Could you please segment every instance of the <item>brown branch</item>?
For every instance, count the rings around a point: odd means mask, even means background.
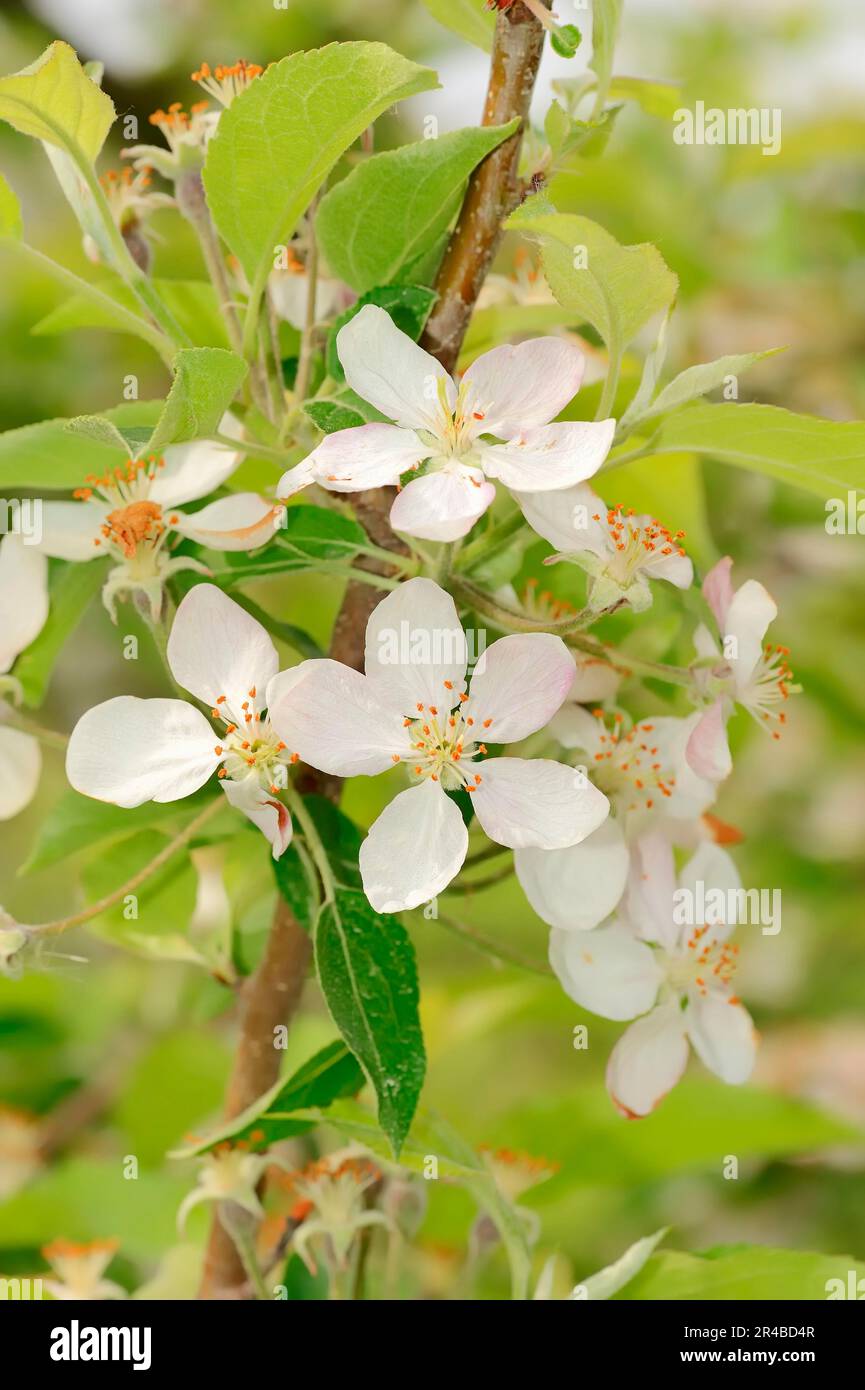
[[[446,250],[435,286],[439,296],[420,342],[450,371],[454,369],[469,319],[500,239],[502,221],[519,200],[518,165],[523,127],[483,161],[471,178],[458,222]],[[290,1020],[299,1002],[311,953],[311,941],[284,903],[279,901],[264,958],[243,989],[240,1040],[226,1099],[226,1118],[232,1118],[272,1085],[279,1072],[279,1053],[273,1046],[274,1028]],[[504,124],[517,116],[526,119],[543,45],[543,28],[521,3],[498,13],[483,125]],[[348,583],[331,639],[330,657],[362,671],[366,624],[382,593],[360,582]],[[232,1240],[216,1217],[212,1226],[200,1298],[250,1298],[249,1284]],[[354,495],[356,515],[375,544],[399,555],[408,551],[391,529],[388,520],[394,489],[378,488]],[[337,802],[341,787],[340,779],[305,768],[298,785],[302,791],[323,794]],[[356,566],[382,575],[390,570],[385,562],[359,556]]]

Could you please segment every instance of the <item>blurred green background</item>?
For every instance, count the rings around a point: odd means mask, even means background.
[[[604,1063],[620,1028],[582,1015],[551,979],[496,963],[418,912],[405,916],[419,956],[430,1069],[425,1097],[471,1140],[542,1154],[561,1167],[525,1201],[542,1217],[541,1251],[561,1251],[560,1283],[584,1276],[660,1225],[673,1227],[668,1244],[691,1252],[742,1241],[865,1257],[865,1016],[863,903],[865,823],[865,566],[861,536],[827,536],[822,500],[711,461],[699,469],[704,489],[668,489],[663,520],[691,530],[702,566],[729,552],[738,578],[759,577],[780,603],[775,629],[804,688],[778,745],[739,716],[734,729],[738,765],[715,810],[746,836],[735,852],[746,884],[783,890],[783,930],[775,938],[742,928],[741,990],[764,1039],[753,1085],[727,1090],[692,1063],[686,1080],[650,1119],[630,1125],[615,1114],[603,1086]],[[626,107],[602,159],[577,161],[551,190],[558,206],[594,217],[624,242],[653,241],[682,282],[667,372],[728,353],[787,346],[741,381],[740,396],[845,420],[865,416],[865,115],[855,89],[865,47],[859,4],[671,4],[628,0],[617,73],[677,79],[690,101],[783,109],[783,146],[775,159],[753,148],[678,148],[666,122]],[[195,1172],[165,1159],[165,1151],[217,1115],[232,1044],[231,994],[199,969],[152,959],[117,945],[129,925],[114,917],[57,945],[87,963],[53,958],[19,982],[0,982],[0,1100],[61,1122],[49,1163],[0,1208],[0,1271],[34,1271],[44,1240],[115,1235],[122,1248],[115,1275],[132,1289],[153,1277],[176,1240],[173,1215]],[[444,91],[411,100],[400,117],[381,122],[382,144],[415,137],[431,111],[445,129],[476,121],[482,105],[486,59],[437,25],[420,3],[348,0],[239,6],[226,0],[56,0],[4,5],[0,26],[5,72],[28,64],[57,35],[106,65],[105,83],[121,115],[136,114],[145,140],[150,110],[198,95],[188,75],[201,61],[269,60],[335,39],[377,38],[440,69]],[[114,406],[129,372],[139,376],[141,399],[165,394],[165,372],[143,344],[102,332],[34,336],[30,329],[63,297],[49,281],[4,264],[0,344],[2,428]],[[66,732],[87,706],[118,693],[164,694],[163,675],[129,607],[115,629],[96,602],[60,660],[40,720]],[[20,874],[41,825],[65,788],[61,755],[49,751],[37,801],[0,833],[0,902],[21,922],[72,912],[83,892],[75,863]],[[27,238],[83,275],[94,274],[41,149],[0,126],[0,165],[23,202]],[[432,1183],[409,1289],[455,1294],[474,1211],[460,1190]],[[441,911],[541,962],[547,935],[512,881],[486,891],[442,898]],[[273,904],[266,845],[254,834],[237,836],[227,871],[243,958],[253,961]],[[325,646],[341,591],[328,580],[293,579],[254,590],[269,610],[305,625]],[[176,868],[142,899],[139,932],[182,931],[194,898],[194,874]],[[94,895],[117,884],[160,843],[154,830],[87,860],[87,890]],[[157,274],[200,275],[195,245],[170,210],[155,217]],[[651,655],[688,658],[672,599],[661,595],[640,639]],[[315,984],[309,983],[288,1060],[300,1059],[333,1034]],[[385,779],[349,788],[345,809],[367,823],[390,794]],[[546,57],[536,111],[541,123],[554,78],[584,70],[582,53],[571,63]],[[191,1290],[195,1252],[180,1251],[167,1290]],[[504,1264],[493,1255],[480,1287],[490,1297],[506,1291]],[[141,659],[123,660],[124,634],[140,636]],[[588,15],[562,0],[558,13],[588,29]],[[589,1023],[589,1050],[574,1050],[573,1027]],[[138,1182],[123,1181],[121,1159],[138,1156]],[[538,570],[544,547],[529,552],[523,578]],[[725,1156],[739,1157],[739,1179],[724,1179]],[[632,360],[623,380],[632,391],[640,362]],[[662,692],[648,692],[643,707],[661,709]],[[510,266],[516,246],[504,243],[500,269]],[[207,1222],[198,1212],[189,1229],[200,1239]]]

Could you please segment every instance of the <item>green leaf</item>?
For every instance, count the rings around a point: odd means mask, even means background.
[[[558,213],[538,198],[530,199],[510,217],[505,226],[540,241],[545,275],[557,300],[577,317],[593,325],[607,345],[625,346],[655,313],[668,307],[675,296],[679,282],[654,245],[621,246],[607,231],[589,219],[578,215]]]
[[[309,795],[304,798],[304,803],[327,850],[328,857],[335,880],[344,887],[360,888],[358,858],[362,837],[361,833],[349,818],[324,797]],[[279,859],[271,861],[278,888],[302,926],[311,933],[314,929],[319,907],[318,893],[294,840]]]
[[[609,95],[611,99],[635,100],[646,114],[665,119],[672,119],[675,112],[682,104],[683,96],[681,87],[674,83],[649,79],[614,76],[610,82]]]
[[[218,429],[223,415],[230,405],[247,372],[247,367],[241,358],[231,351],[217,348],[191,348],[179,350],[174,361],[175,377],[162,412],[147,446],[147,451],[158,452],[173,444],[208,437]]]
[[[759,1246],[744,1245],[696,1255],[668,1250],[654,1255],[621,1295],[623,1300],[677,1301],[713,1300],[825,1301],[830,1295],[850,1297],[849,1282],[865,1277],[865,1264],[847,1255],[829,1255]],[[844,1294],[830,1281],[839,1281]]]
[[[107,572],[107,561],[94,560],[86,563],[71,563],[57,562],[52,568],[50,584],[50,609],[48,618],[38,637],[21,655],[15,665],[15,675],[21,684],[25,703],[34,708],[42,703],[56,662],[64,645],[74,631],[90,602],[102,586]]]
[[[68,422],[66,428],[71,432],[92,441],[122,452],[128,449],[128,440],[113,423],[105,417],[93,415],[75,417]]]
[[[287,244],[299,220],[338,159],[374,120],[395,102],[436,85],[436,74],[411,62],[381,43],[351,42],[293,54],[274,64],[222,113],[216,134],[209,144],[203,177],[211,212],[221,236],[240,261],[252,286],[247,323],[256,324],[258,306],[277,246]]]
[[[139,313],[139,302],[130,288],[117,278],[99,281],[96,287],[118,306],[117,313],[112,312],[111,303],[97,302],[77,293],[64,301],[35,324],[31,331],[35,336],[46,336],[87,328],[128,333],[132,330],[128,312]],[[192,280],[157,279],[153,281],[155,291],[194,344],[200,346],[228,347],[227,331],[220,313],[214,289],[209,283]]]
[[[361,294],[375,287],[399,281],[406,266],[418,260],[442,236],[459,210],[467,179],[479,162],[520,127],[518,118],[503,126],[467,128],[380,153],[361,163],[325,196],[316,215],[316,234],[331,271]]]
[[[364,295],[335,321],[329,333],[326,354],[327,373],[340,383],[346,379],[337,350],[336,341],[339,331],[368,303],[382,308],[389,314],[398,328],[416,341],[420,336],[431,308],[437,297],[434,291],[425,287],[409,285],[385,285],[372,290]]]
[[[87,797],[71,789],[66,789],[40,826],[36,841],[20,873],[31,873],[54,866],[83,851],[104,853],[114,845],[146,829],[164,829],[174,834],[199,813],[212,798],[213,793],[203,790],[177,803],[149,803],[133,808],[122,808]],[[81,570],[97,568],[96,561],[89,566],[78,566]]]
[[[105,473],[128,456],[128,450],[121,456],[116,448],[92,441],[68,429],[69,420],[58,418],[0,433],[0,488],[9,489],[20,488],[62,490],[79,487],[89,473]],[[164,402],[126,402],[103,413],[106,418],[116,424],[123,434],[128,427],[154,426]]]
[[[33,64],[10,76],[0,79],[0,116],[20,132],[60,148],[91,164],[95,161],[116,115],[112,101],[84,71],[73,49],[66,42],[54,41]]]
[[[592,37],[593,51],[589,66],[597,75],[599,90],[606,96],[609,87],[623,4],[623,0],[592,0]]]
[[[865,493],[865,421],[843,422],[801,415],[768,404],[698,404],[664,418],[652,444],[658,451],[685,450],[703,454],[738,467],[753,470],[825,498],[844,494],[849,489]]]
[[[3,175],[0,173],[0,238],[15,240],[20,240],[23,232],[21,209],[17,197]]]
[[[327,435],[344,429],[357,427],[365,423],[364,417],[358,412],[334,400],[309,401],[304,407],[305,412],[320,431]]]
[[[495,15],[486,8],[486,0],[422,0],[427,9],[437,21],[460,37],[487,52],[491,51],[495,26]]]
[[[751,353],[726,355],[710,363],[696,365],[684,370],[662,389],[652,403],[633,419],[638,421],[670,411],[722,386],[729,376],[737,377],[757,362],[784,350],[783,348],[775,348]]]
[[[425,1055],[418,1011],[419,997],[415,953],[408,934],[394,916],[376,914],[361,890],[336,887],[333,901],[322,907],[316,927],[315,952],[318,975],[328,1008],[343,1037],[362,1065],[377,1092],[379,1121],[397,1157],[410,1127],[424,1079]]]
[[[314,1108],[322,1110],[338,1099],[355,1095],[365,1084],[364,1075],[357,1061],[342,1040],[335,1040],[320,1050],[287,1079],[282,1079],[244,1111],[202,1139],[171,1154],[173,1158],[186,1158],[204,1153],[227,1140],[245,1140],[254,1150],[262,1150],[279,1141],[307,1131],[314,1125],[309,1119],[294,1119],[296,1112]]]
[[[571,59],[575,54],[582,41],[582,34],[578,26],[571,24],[566,24],[551,31],[550,40],[552,49],[560,56]]]
[[[368,542],[362,526],[351,517],[327,508],[304,504],[287,507],[284,521],[273,544],[273,548],[284,551],[303,563],[301,567],[309,567],[310,562],[331,559],[347,559]]]

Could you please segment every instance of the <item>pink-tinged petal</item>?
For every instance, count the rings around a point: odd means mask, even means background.
[[[729,555],[721,559],[705,576],[702,586],[702,592],[713,613],[720,631],[724,633],[729,607],[733,597],[731,574],[733,561]]]
[[[611,419],[606,421],[561,423],[521,431],[505,445],[479,446],[484,471],[488,476],[497,479],[513,491],[531,494],[569,489],[597,473],[612,444],[616,422]]]
[[[5,821],[19,814],[31,801],[36,793],[42,765],[41,751],[37,740],[26,733],[0,725],[0,821]]]
[[[495,499],[495,487],[483,479],[483,475],[477,470],[459,466],[433,472],[409,482],[397,496],[390,511],[390,524],[394,530],[421,539],[450,542],[464,537]]]
[[[653,719],[640,727],[642,731],[650,732],[651,737],[644,740],[653,751],[653,761],[661,763],[668,794],[661,800],[655,796],[655,810],[663,809],[666,818],[686,820],[700,816],[716,799],[716,785],[707,779],[698,776],[689,764],[686,754],[687,745],[693,731],[702,716],[701,711],[696,711],[685,719],[664,716]]]
[[[635,934],[644,940],[657,943],[672,950],[679,939],[680,931],[674,920],[676,881],[674,852],[670,842],[660,831],[642,835],[633,845],[631,851],[631,864],[624,906],[624,915]]]
[[[726,729],[729,706],[723,698],[718,698],[700,717],[689,736],[686,746],[686,756],[689,766],[697,776],[712,782],[719,782],[728,777],[733,768]]]
[[[266,543],[274,536],[284,509],[274,506],[255,493],[236,493],[216,500],[193,514],[170,512],[169,519],[170,527],[180,534],[210,548],[223,551],[252,550]]]
[[[276,488],[276,496],[282,500],[287,500],[315,482],[315,471],[314,456],[310,455],[294,467],[286,471],[281,477]]]
[[[199,440],[171,446],[164,452],[164,467],[158,470],[149,490],[150,499],[167,508],[198,500],[217,489],[234,473],[241,459],[240,452],[209,440]],[[227,415],[221,420],[220,431],[233,437],[240,435],[240,427],[233,417]]]
[[[563,339],[548,337],[529,340],[517,345],[503,345],[481,355],[465,372],[462,382],[469,387],[468,403],[472,413],[480,413],[484,417],[478,426],[479,430],[507,440],[522,430],[545,425],[554,419],[579,390],[585,362],[583,354],[572,344]]]
[[[231,805],[240,811],[255,825],[260,829],[272,846],[272,858],[279,859],[292,839],[292,822],[288,810],[276,796],[269,795],[254,776],[239,780],[224,778],[221,785]]]
[[[217,742],[213,729],[203,715],[190,704],[174,699],[143,699],[121,695],[86,711],[73,729],[67,750],[66,771],[71,786],[85,795],[129,809],[147,801],[168,802],[188,796],[203,786],[220,761],[215,749]]]
[[[693,581],[693,565],[688,555],[681,555],[674,549],[670,555],[656,554],[643,566],[645,574],[655,580],[663,580],[682,590],[690,587]]]
[[[606,558],[611,553],[611,543],[605,521],[607,510],[606,505],[587,484],[579,484],[574,487],[553,492],[546,491],[517,493],[516,499],[530,527],[558,552],[567,553],[588,552]]]
[[[724,994],[710,990],[704,997],[695,993],[689,998],[684,1017],[688,1035],[697,1054],[710,1071],[729,1084],[742,1084],[750,1077],[755,1062],[758,1037],[751,1017],[742,1005]]]
[[[167,645],[168,662],[177,683],[211,707],[219,706],[222,713],[236,723],[242,723],[244,702],[262,708],[265,689],[279,667],[277,653],[265,628],[216,586],[204,583],[197,585],[184,597],[176,613]]]
[[[32,545],[26,544],[21,536],[9,532],[0,543],[0,674],[7,672],[19,654],[35,640],[47,619],[49,608],[46,555]]]
[[[724,941],[736,927],[736,906],[742,883],[738,868],[728,852],[712,840],[703,840],[679,875],[678,890],[687,894],[695,910],[689,914],[693,920],[683,924],[681,932],[682,943],[686,942],[694,926],[710,926],[709,936],[716,941]],[[696,908],[699,903],[703,903],[703,912],[697,915]]]
[[[622,673],[611,664],[601,658],[577,653],[575,657],[576,661],[576,676],[568,696],[568,702],[595,703],[607,700],[615,694],[623,678]]]
[[[104,549],[95,543],[100,539],[100,529],[111,508],[100,501],[94,499],[87,501],[44,501],[42,505],[41,532],[38,548],[45,555],[60,559],[78,562],[94,559],[105,553]]]
[[[688,1047],[683,1014],[676,1004],[667,1004],[656,1008],[630,1025],[614,1048],[609,1059],[606,1074],[607,1090],[620,1112],[628,1118],[639,1118],[649,1114],[680,1079],[687,1063]]]
[[[550,935],[549,958],[554,971],[563,989],[578,1005],[599,1016],[616,1021],[629,1021],[650,1010],[655,1003],[664,975],[651,948],[616,925],[587,933],[553,930]]]
[[[314,480],[329,491],[350,492],[397,483],[402,475],[431,455],[432,448],[422,442],[414,431],[385,423],[370,423],[331,433],[326,436],[305,462],[312,466]],[[280,486],[279,495],[284,495]]]
[[[559,637],[543,633],[508,635],[497,640],[480,655],[471,679],[470,698],[463,711],[464,715],[474,719],[474,729],[478,737],[497,743],[516,742],[545,727],[564,701],[572,685],[576,668],[573,656]]]
[[[533,848],[517,849],[513,857],[517,877],[532,908],[548,924],[565,932],[591,931],[612,914],[620,902],[626,884],[629,865],[629,854],[618,822],[610,817],[580,843],[563,849],[550,851]]]
[[[383,704],[375,689],[364,676],[339,662],[327,659],[306,661],[277,677],[268,690],[270,720],[280,739],[304,761],[324,772],[342,777],[377,774],[391,766],[395,757],[409,749],[399,712]]]
[[[478,764],[482,781],[471,794],[477,820],[490,839],[513,849],[529,847],[554,850],[579,843],[600,826],[609,814],[609,801],[577,770],[547,759],[492,758]]]
[[[338,332],[336,347],[349,387],[394,422],[409,429],[435,430],[439,420],[439,383],[442,382],[448,405],[452,410],[456,400],[456,390],[451,379],[441,364],[396,327],[389,315],[378,306],[366,305]]]
[[[747,580],[735,593],[728,609],[725,626],[722,632],[722,639],[733,638],[736,646],[729,659],[734,672],[737,690],[741,690],[746,687],[762,654],[763,642],[767,629],[777,615],[777,606],[763,585],[755,580]]]
[[[373,824],[361,847],[359,861],[364,891],[377,912],[396,912],[413,908],[428,901],[444,890],[460,870],[468,848],[468,832],[457,804],[445,794],[440,785],[429,780],[400,793],[385,809]]]
[[[365,670],[370,683],[380,700],[404,715],[416,717],[421,709],[450,710],[456,703],[464,684],[468,653],[466,640],[452,597],[433,581],[425,578],[414,578],[401,584],[384,598],[374,610],[367,625],[365,648]]]

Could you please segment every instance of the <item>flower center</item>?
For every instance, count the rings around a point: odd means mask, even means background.
[[[622,811],[651,810],[664,798],[672,797],[677,779],[671,768],[664,764],[658,745],[653,742],[654,724],[647,722],[636,725],[627,732],[622,732],[623,718],[619,713],[614,716],[611,726],[606,725],[604,711],[597,709],[592,712],[600,722],[599,749],[593,756],[594,766],[591,770],[595,784],[611,798],[616,798]]]
[[[636,572],[658,556],[669,556],[676,553],[683,557],[686,553],[679,543],[687,533],[679,531],[674,534],[660,522],[654,519],[639,526],[633,519],[636,511],[632,508],[624,510],[619,503],[607,509],[606,520],[607,531],[615,553],[607,569],[616,580],[624,585],[630,582]],[[592,518],[597,522],[602,522],[602,514],[596,513]]]
[[[794,676],[788,662],[789,648],[769,644],[765,648],[746,688],[739,696],[740,701],[750,712],[768,725],[776,724],[784,727],[787,721],[786,712],[782,707],[792,693],[798,693],[799,687],[793,684]],[[781,728],[770,728],[773,739],[781,739]]]
[[[712,927],[705,925],[693,927],[686,941],[684,949],[668,955],[666,961],[667,980],[671,988],[677,993],[682,994],[695,990],[704,998],[711,989],[729,991],[737,967],[739,947],[717,940],[711,933]],[[732,994],[727,997],[730,1003],[739,1003],[738,997]]]
[[[289,753],[286,745],[275,733],[268,717],[262,715],[262,707],[256,705],[257,693],[253,685],[238,710],[234,712],[225,695],[220,695],[211,713],[214,719],[225,725],[222,741],[213,751],[223,760],[217,776],[240,781],[253,774],[261,786],[276,795],[286,784],[286,767],[299,761],[298,753]]]
[[[248,63],[242,59],[231,65],[220,65],[213,69],[204,61],[200,68],[191,74],[191,79],[197,83],[224,107],[228,107],[236,96],[246,89],[254,79],[260,76],[264,70],[260,65]]]
[[[438,782],[447,790],[464,789],[470,793],[480,785],[483,777],[473,769],[474,760],[487,754],[487,746],[478,740],[494,721],[485,718],[479,725],[470,710],[469,697],[465,692],[459,693],[455,706],[453,682],[446,681],[442,706],[417,704],[415,715],[404,718],[404,727],[407,733],[408,747],[407,752],[392,755],[394,763],[406,762],[417,779]]]

